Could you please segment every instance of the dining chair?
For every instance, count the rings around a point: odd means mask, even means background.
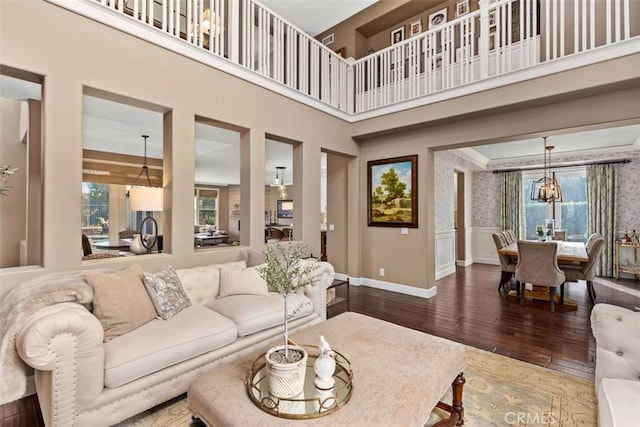
[[[499,291],[503,286],[507,285],[515,273],[516,263],[511,257],[507,255],[503,255],[498,252],[499,259],[501,268],[501,276],[498,288]],[[497,251],[508,245],[505,235],[501,232],[493,233],[492,235]]]
[[[585,280],[586,282],[588,295],[592,305],[594,304],[596,295],[593,285],[593,281],[595,277],[596,266],[598,263],[603,251],[605,243],[604,237],[598,233],[594,233],[590,238],[586,246],[586,249],[589,261],[582,263],[560,264],[559,267],[565,273],[566,282],[576,282],[579,280]]]
[[[561,287],[560,304],[564,304],[564,290],[565,274],[559,269],[557,261],[557,253],[558,247],[556,242],[542,242],[524,241],[520,240],[517,242],[519,255],[515,273],[516,279],[521,287],[520,294],[520,303],[524,305],[525,291],[525,283],[529,283],[535,286],[543,286],[549,288],[549,292],[550,308],[551,312],[555,312],[555,296],[557,287]]]
[[[508,244],[516,243],[517,239],[516,238],[515,232],[513,230],[507,229],[502,232],[505,236]]]
[[[93,253],[92,246],[90,241],[87,235],[82,234],[82,243],[83,255],[82,259],[85,260],[95,259],[108,258],[119,257],[119,254],[105,253]]]

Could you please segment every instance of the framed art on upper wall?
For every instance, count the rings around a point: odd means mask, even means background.
[[[410,24],[410,37],[412,37],[421,33],[422,31],[422,27],[421,20],[418,20]]]
[[[447,8],[444,8],[440,10],[429,15],[428,19],[429,21],[429,28],[430,30],[441,26],[447,23]]]
[[[391,31],[391,44],[395,44],[403,41],[404,39],[404,26]]]
[[[368,226],[399,227],[418,228],[417,181],[417,155],[405,156],[371,161],[367,162],[368,207]]]
[[[463,1],[459,1],[456,5],[456,17],[458,17],[466,14],[469,13],[469,0],[461,0]]]

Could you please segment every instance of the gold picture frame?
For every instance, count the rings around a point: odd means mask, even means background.
[[[371,161],[367,161],[368,207],[368,226],[399,227],[418,228],[418,208],[417,155],[405,156]]]

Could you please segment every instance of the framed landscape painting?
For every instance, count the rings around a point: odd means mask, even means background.
[[[368,210],[368,225],[373,226],[418,228],[417,181],[417,155],[369,161],[367,162]]]

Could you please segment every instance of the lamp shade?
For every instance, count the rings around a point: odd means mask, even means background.
[[[132,187],[129,192],[130,202],[130,209],[133,211],[163,211],[163,189],[158,187]]]

